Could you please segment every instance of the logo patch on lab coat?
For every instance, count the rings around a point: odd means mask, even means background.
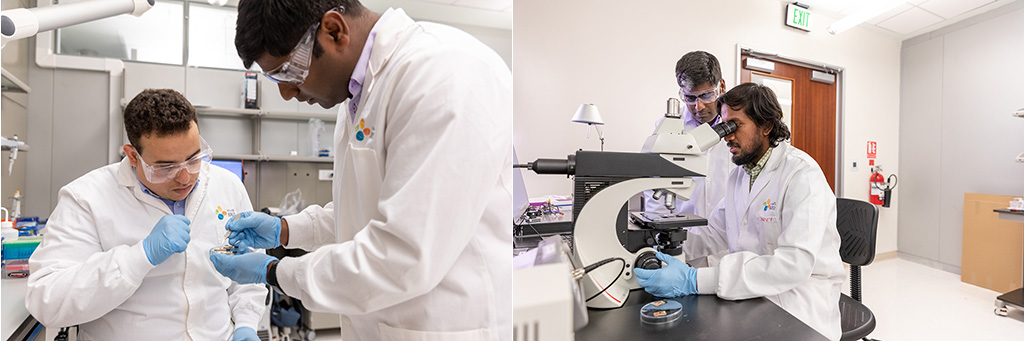
[[[759,218],[763,222],[776,222],[778,219],[775,213],[777,205],[777,202],[774,202],[769,199],[762,203],[763,211],[768,212]]]
[[[372,129],[365,126],[365,119],[360,119],[359,124],[355,127],[357,141],[362,141],[368,138],[372,135]]]
[[[217,206],[216,211],[215,211],[219,220],[222,220],[226,218],[230,218],[236,215],[236,211],[233,209],[224,210],[221,206]]]

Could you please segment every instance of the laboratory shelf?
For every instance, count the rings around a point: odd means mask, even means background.
[[[218,116],[257,116],[261,115],[261,111],[258,109],[225,108],[221,107],[195,106],[197,113],[205,115]]]
[[[306,162],[332,163],[334,159],[331,157],[319,157],[297,156],[274,155],[258,154],[219,154],[215,153],[212,159],[219,160],[239,160],[262,161]]]
[[[258,161],[262,159],[261,155],[255,154],[223,154],[213,153],[213,159],[220,160],[247,160]]]
[[[200,105],[195,107],[198,114],[212,116],[249,116],[253,117],[258,116],[268,119],[305,120],[312,118],[317,118],[326,121],[336,121],[337,114],[313,113],[307,113],[283,111],[268,111],[260,109],[247,109],[237,108],[215,107],[204,106]]]
[[[262,112],[263,118],[276,119],[307,120],[311,118],[318,118],[324,121],[336,121],[338,115],[334,114],[312,113],[286,112],[281,111],[268,111]]]
[[[333,163],[334,159],[333,157],[317,157],[295,156],[279,156],[265,155],[263,160],[270,161],[283,161],[306,162]]]
[[[31,88],[24,82],[5,69],[0,68],[0,74],[2,74],[2,81],[0,85],[0,90],[6,92],[27,93],[31,93]]]

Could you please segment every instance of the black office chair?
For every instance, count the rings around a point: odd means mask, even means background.
[[[871,340],[866,337],[875,329],[875,319],[872,311],[861,303],[861,288],[860,267],[870,264],[874,259],[878,218],[879,214],[877,206],[864,201],[842,198],[837,198],[837,230],[841,237],[840,253],[842,260],[850,265],[850,291],[852,298],[842,293],[839,302],[841,314],[842,335],[840,340],[845,341],[862,339]]]

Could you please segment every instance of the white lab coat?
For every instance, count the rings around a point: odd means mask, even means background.
[[[840,238],[836,228],[836,199],[818,165],[808,154],[782,141],[773,151],[765,167],[749,191],[749,176],[741,167],[735,167],[730,174],[727,195],[709,218],[709,226],[691,229],[683,246],[687,257],[699,257],[727,252],[717,264],[697,270],[697,289],[702,294],[716,294],[723,299],[736,300],[764,296],[831,340],[839,340],[841,332],[838,304],[841,286],[846,277],[839,253]]]
[[[185,252],[175,254],[157,266],[151,265],[142,246],[143,241],[162,217],[172,213],[164,202],[144,192],[127,158],[92,171],[63,187],[59,192],[59,202],[49,218],[43,241],[30,259],[31,270],[25,299],[28,312],[47,327],[80,326],[78,340],[227,340],[236,327],[247,326],[256,329],[265,309],[267,290],[265,286],[236,284],[216,271],[209,259],[210,249],[220,245],[225,235],[224,225],[232,213],[252,210],[245,188],[235,175],[219,167],[209,165],[185,203],[186,217],[190,219],[191,240]]]
[[[512,201],[512,91],[510,71],[498,55],[470,35],[443,25],[413,22],[402,10],[395,10],[379,29],[369,60],[366,80],[354,123],[343,104],[334,136],[337,154],[334,165],[333,202],[323,207],[313,205],[298,214],[286,217],[290,229],[289,246],[315,251],[301,257],[282,259],[276,270],[283,292],[302,300],[307,309],[340,313],[344,340],[511,340],[512,273],[511,268],[512,227],[507,214]],[[355,131],[369,129],[360,142]]]
[[[702,217],[708,217],[720,200],[725,197],[726,185],[729,173],[735,166],[731,160],[731,155],[725,141],[723,140],[704,153],[708,163],[708,170],[706,176],[694,178],[694,190],[692,196],[689,200],[676,199],[674,213],[683,213],[692,214]],[[644,193],[644,211],[662,214],[669,213],[664,203],[664,198],[656,200],[652,198],[653,191],[649,190]],[[687,112],[684,116],[684,130],[689,131],[701,125]],[[656,121],[660,124],[664,117]],[[717,119],[714,123],[721,122]]]

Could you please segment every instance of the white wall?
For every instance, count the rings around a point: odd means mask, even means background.
[[[878,142],[878,161],[888,173],[899,172],[899,64],[900,42],[890,36],[857,27],[839,35],[830,35],[824,30],[834,19],[817,15],[810,33],[783,26],[785,3],[762,0],[699,1],[643,1],[635,2],[584,0],[562,1],[518,0],[515,4],[514,140],[519,159],[524,162],[539,158],[563,157],[579,148],[594,150],[600,148],[596,135],[587,140],[586,127],[568,121],[578,105],[585,102],[597,104],[606,122],[606,151],[638,151],[653,128],[654,121],[665,112],[665,100],[677,94],[673,68],[679,57],[692,50],[704,50],[718,56],[729,88],[737,82],[737,44],[792,57],[817,61],[845,68],[845,128],[843,132],[843,180],[841,186],[843,196],[867,200],[869,171],[863,165],[857,173],[849,171],[851,160],[866,165],[865,144],[869,140]],[[531,196],[571,193],[571,182],[563,176],[542,176],[524,171],[524,180]],[[896,211],[899,205],[895,202],[891,208],[881,209],[877,247],[879,253],[896,250]]]
[[[900,175],[901,193],[896,197],[903,207],[899,215],[899,252],[924,258],[939,267],[958,273],[961,262],[964,192],[1024,196],[1024,163],[1014,163],[1013,158],[1024,150],[1024,119],[1011,117],[1011,112],[1024,107],[1024,31],[1024,3],[1016,2],[999,9],[929,34],[904,41],[902,51],[902,99],[900,113],[900,161],[903,171]]]

